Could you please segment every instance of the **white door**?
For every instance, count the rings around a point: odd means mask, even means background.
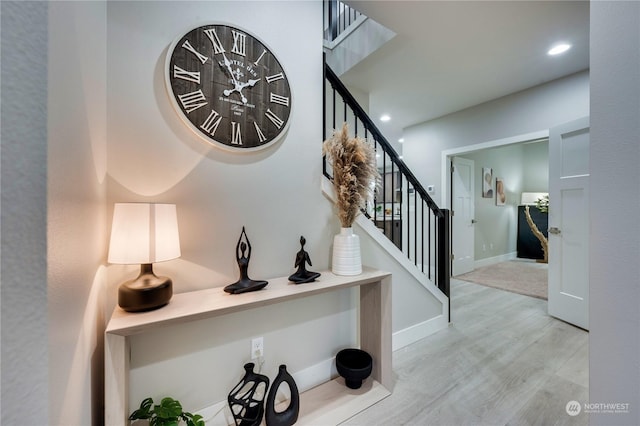
[[[589,117],[550,129],[549,150],[549,189],[550,193],[549,218],[548,311],[550,315],[587,330],[589,329],[589,243]]]
[[[452,250],[453,256],[452,275],[455,276],[469,272],[474,269],[474,187],[474,161],[458,157],[454,157],[452,161],[453,172],[452,173],[452,207],[453,211],[452,224]]]

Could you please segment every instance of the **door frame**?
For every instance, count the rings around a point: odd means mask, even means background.
[[[441,190],[443,195],[441,200],[442,208],[452,209],[452,186],[450,169],[450,165],[453,157],[481,150],[535,141],[536,140],[549,138],[549,129],[545,129],[539,131],[478,143],[442,151],[441,158]],[[453,233],[455,230],[451,227],[450,241],[453,241]],[[450,266],[452,269],[452,259]],[[449,253],[451,259],[451,253]]]

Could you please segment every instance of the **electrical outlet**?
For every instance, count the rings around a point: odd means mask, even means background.
[[[264,342],[263,337],[258,337],[251,340],[251,359],[255,359],[260,358],[264,356]]]

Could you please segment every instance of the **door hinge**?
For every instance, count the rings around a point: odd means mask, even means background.
[[[455,258],[455,256],[452,252],[451,256],[451,260],[454,260]]]
[[[450,212],[450,216],[452,217],[456,214],[455,213],[452,209]]]

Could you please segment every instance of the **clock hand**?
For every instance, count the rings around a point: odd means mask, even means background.
[[[247,99],[242,92],[242,90],[246,87],[252,87],[260,81],[260,79],[252,79],[245,83],[237,83],[235,88],[231,90],[224,90],[224,95],[228,97],[230,94],[236,91],[241,95],[242,101],[245,105],[248,101]]]
[[[241,84],[240,90],[241,90],[246,87],[252,87],[260,81],[260,79],[252,79],[247,82],[243,84]]]
[[[235,87],[234,88],[230,93],[238,89],[239,84],[235,77],[235,76],[231,67],[231,63],[226,56],[224,52],[221,52],[223,56],[224,60],[225,67],[233,81]],[[226,89],[225,92],[227,92]],[[228,96],[228,94],[225,95]]]
[[[245,105],[247,102],[247,98],[243,95],[242,90],[246,87],[252,87],[261,80],[259,79],[250,79],[248,82],[239,84],[238,92],[240,93],[242,98],[242,101]]]
[[[226,97],[227,97],[234,92],[237,92],[241,95],[242,101],[245,105],[248,101],[247,99],[242,92],[242,88],[245,87],[240,84],[237,84],[235,88],[228,90],[230,89],[225,89],[223,92]]]

